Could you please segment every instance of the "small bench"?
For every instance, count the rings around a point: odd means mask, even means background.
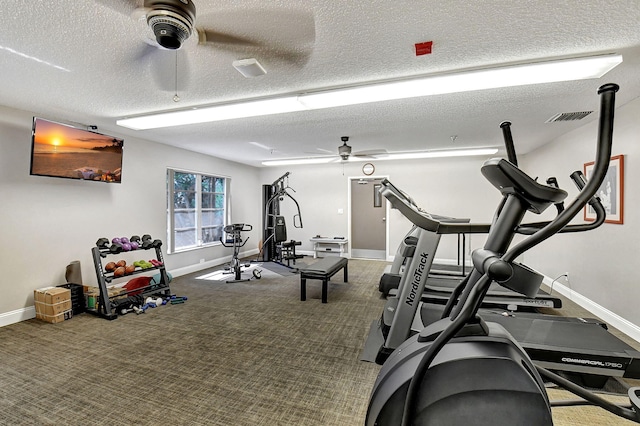
[[[344,269],[344,282],[348,282],[348,259],[341,257],[326,257],[309,266],[300,269],[301,301],[306,301],[306,279],[315,279],[322,280],[322,303],[327,303],[328,283],[329,279],[335,274],[342,269]]]

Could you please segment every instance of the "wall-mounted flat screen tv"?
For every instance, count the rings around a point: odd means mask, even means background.
[[[123,140],[92,131],[79,128],[34,117],[33,121],[32,138],[31,163],[30,174],[33,175],[117,183],[121,182],[122,172]]]

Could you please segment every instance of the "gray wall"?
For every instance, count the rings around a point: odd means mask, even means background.
[[[489,222],[500,197],[499,192],[489,185],[480,173],[480,168],[486,157],[471,157],[467,158],[394,161],[374,161],[376,170],[372,177],[387,177],[397,186],[411,195],[420,206],[432,213],[449,216],[470,218],[474,222]],[[271,168],[261,169],[262,182],[271,182],[287,171],[291,172],[289,182],[296,192],[292,193],[301,205],[304,229],[298,229],[288,226],[288,237],[302,242],[301,250],[313,250],[309,238],[319,234],[325,236],[349,236],[349,177],[364,177],[361,171],[362,163],[333,163],[325,165],[291,166],[275,169]],[[389,226],[388,245],[392,256],[403,237],[412,225],[398,211],[392,210],[388,216]],[[457,247],[457,237],[444,235],[436,259],[452,261],[456,259]],[[283,201],[282,210],[289,224],[291,220],[293,203]],[[469,238],[471,248],[481,246],[484,241],[484,236],[475,235]],[[343,210],[342,214],[337,213],[339,209]]]
[[[14,311],[32,306],[32,289],[64,282],[64,268],[72,260],[81,260],[84,282],[96,283],[89,250],[98,238],[147,233],[166,240],[166,208],[165,175],[168,166],[232,177],[232,221],[254,224],[254,231],[249,235],[256,244],[261,238],[261,184],[272,182],[286,171],[292,172],[289,182],[301,207],[304,229],[295,229],[292,222],[293,202],[284,202],[282,211],[288,222],[288,237],[302,242],[301,250],[311,252],[310,238],[317,234],[349,236],[349,177],[360,177],[362,163],[316,165],[258,169],[134,138],[126,138],[122,185],[113,185],[29,176],[30,133],[32,113],[0,107],[0,217],[4,226],[0,236],[0,270],[4,271],[0,285],[0,323]],[[610,311],[639,330],[640,314],[636,306],[640,291],[631,268],[639,258],[635,238],[640,232],[635,211],[639,203],[634,186],[639,174],[637,136],[639,132],[640,99],[617,109],[613,154],[625,154],[625,225],[605,225],[591,233],[557,236],[523,256],[527,264],[552,278],[568,271],[570,276],[568,286],[594,304]],[[430,212],[457,217],[468,217],[474,222],[489,222],[501,195],[481,176],[480,167],[485,158],[464,158],[393,162],[375,161],[375,177],[387,177]],[[593,159],[596,123],[590,123],[519,159],[522,168],[533,176],[557,176],[572,198],[576,193],[566,176]],[[174,271],[194,270],[224,260],[230,250],[217,247],[165,256],[168,268]],[[391,255],[410,226],[398,211],[390,211],[388,247]],[[436,258],[450,260],[456,258],[456,239],[445,236]],[[481,246],[485,238],[471,235],[470,249]],[[246,250],[255,250],[258,245],[250,242]],[[528,215],[527,220],[541,219]],[[544,217],[551,218],[551,210]]]
[[[29,175],[32,113],[0,107],[0,192],[2,199],[0,206],[0,268],[2,275],[0,282],[0,322],[14,311],[32,306],[33,289],[64,283],[65,266],[71,261],[80,259],[84,284],[95,285],[97,281],[90,250],[98,238],[149,234],[166,242],[166,168],[173,167],[231,177],[232,220],[258,224],[260,220],[260,185],[258,169],[135,138],[125,137],[122,184],[110,184],[43,177]],[[223,259],[230,254],[230,249],[214,247],[164,256],[168,269],[175,270],[199,263],[202,258],[206,262]],[[249,234],[254,241],[259,241],[259,230]],[[129,263],[139,257],[141,252],[134,252]],[[152,252],[143,252],[142,256],[152,257]],[[120,136],[115,133],[102,130],[109,135]]]
[[[616,109],[612,155],[625,154],[624,224],[605,224],[591,232],[569,235],[559,235],[524,255],[527,263],[538,268],[548,276],[554,278],[564,273],[569,272],[569,283],[562,278],[559,282],[599,305],[636,325],[640,325],[640,310],[638,306],[640,290],[634,268],[640,260],[640,252],[637,238],[640,234],[639,212],[640,202],[636,186],[640,181],[640,145],[638,141],[640,133],[640,98]],[[593,122],[563,136],[526,156],[522,163],[523,169],[533,176],[547,177],[553,175],[557,176],[563,188],[568,190],[570,200],[577,192],[567,177],[573,170],[583,170],[583,164],[594,160],[597,124]],[[581,215],[576,222],[583,222]]]

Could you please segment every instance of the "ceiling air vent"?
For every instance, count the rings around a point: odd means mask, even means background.
[[[584,118],[594,111],[580,111],[582,112],[577,112],[559,113],[546,120],[546,124],[547,123],[566,121],[573,121],[580,120]]]

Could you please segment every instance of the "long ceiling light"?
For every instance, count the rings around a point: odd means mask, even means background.
[[[461,149],[453,150],[431,151],[408,152],[400,153],[391,153],[375,158],[376,161],[435,158],[470,156],[494,155],[498,152],[498,148],[479,148],[475,149]],[[307,158],[276,160],[270,160],[264,161],[260,164],[266,166],[301,165],[306,164],[317,164],[341,161],[335,157],[316,157],[314,158]],[[346,162],[354,162],[371,161],[371,158],[361,157],[350,157]]]
[[[393,100],[507,87],[598,78],[602,76],[622,62],[622,55],[612,55],[526,64],[440,75],[368,85],[301,95],[297,99],[310,109],[326,108],[372,102]]]
[[[442,94],[555,82],[600,78],[623,61],[621,55],[611,54],[595,56],[506,66],[438,75],[430,75],[406,79],[324,90],[299,94],[291,94],[283,97],[260,99],[230,104],[207,106],[185,110],[164,112],[116,120],[117,125],[137,130],[141,130],[216,121],[309,110]]]
[[[333,157],[317,157],[313,158],[305,158],[293,159],[271,160],[262,162],[263,165],[274,166],[299,165],[310,164],[317,164],[328,163],[333,161],[336,159]]]
[[[435,151],[412,152],[402,153],[390,153],[385,157],[379,159],[383,160],[390,160],[413,159],[436,158],[452,157],[471,156],[493,155],[498,152],[498,148],[481,148],[477,149],[461,149],[457,150]]]

